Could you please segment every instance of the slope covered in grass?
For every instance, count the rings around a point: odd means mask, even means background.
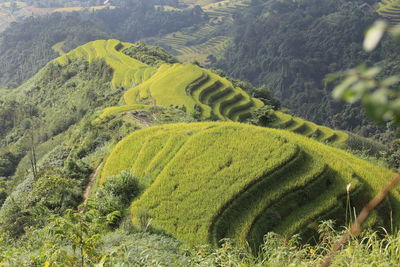
[[[310,234],[313,230],[313,223],[321,219],[333,218],[342,224],[346,219],[346,190],[348,186],[351,206],[359,211],[367,199],[377,192],[393,175],[391,171],[357,158],[348,153],[285,130],[269,129],[236,123],[211,123],[175,124],[149,128],[136,132],[122,140],[114,149],[107,160],[102,173],[100,182],[104,182],[109,176],[125,170],[131,170],[139,176],[144,193],[132,203],[131,212],[133,221],[137,226],[151,222],[152,227],[175,237],[189,245],[217,244],[220,239],[227,237],[235,239],[241,245],[248,243],[255,248],[260,244],[265,233],[272,231],[289,236],[294,233]],[[395,225],[400,222],[400,195],[396,190],[368,221],[372,225],[390,225],[388,213],[392,212]]]

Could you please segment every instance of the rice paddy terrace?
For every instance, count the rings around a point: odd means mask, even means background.
[[[133,44],[121,42],[117,40],[98,40],[86,44],[77,48],[58,58],[55,61],[61,65],[65,65],[76,59],[84,59],[90,62],[96,59],[104,59],[109,66],[114,70],[112,84],[114,88],[120,87],[129,88],[150,78],[156,69],[124,54],[123,50],[132,46]]]
[[[123,97],[125,105],[106,108],[96,121],[98,122],[108,117],[136,110],[146,110],[155,105],[166,107],[173,106],[183,107],[189,113],[199,113],[200,117],[205,120],[211,119],[233,121],[242,121],[250,116],[252,111],[265,105],[259,100],[251,97],[240,88],[236,87],[227,79],[216,74],[211,71],[190,63],[164,64],[158,67],[148,65],[124,54],[124,50],[134,46],[134,44],[124,43],[117,40],[98,40],[79,47],[60,57],[55,60],[59,65],[65,65],[78,58],[90,61],[101,58],[105,60],[114,70],[112,84],[114,88],[121,88],[125,90]],[[336,143],[341,144],[346,142],[348,138],[347,133],[330,129],[281,112],[275,112],[276,120],[267,126],[274,128],[285,129],[327,143]]]
[[[38,16],[45,15],[50,13],[61,12],[86,11],[93,12],[104,9],[113,9],[117,6],[107,6],[103,5],[99,6],[81,6],[58,8],[43,8],[35,7],[28,1],[6,1],[4,2],[0,2],[0,32],[6,29],[10,24],[10,23],[15,22],[27,17],[34,16]]]
[[[114,88],[124,88],[128,90],[124,93],[125,103],[133,109],[135,104],[157,105],[166,107],[173,106],[184,107],[187,112],[200,112],[202,118],[207,119],[213,118],[223,120],[241,120],[249,116],[251,111],[264,105],[260,100],[251,97],[240,88],[234,86],[230,81],[194,64],[163,64],[159,67],[149,66],[124,54],[124,50],[134,45],[116,40],[98,40],[84,45],[62,56],[55,60],[58,64],[63,65],[67,64],[73,60],[79,58],[91,61],[100,58],[105,60],[114,70],[112,84]],[[130,109],[126,107],[119,107],[106,111],[110,113],[117,111],[126,111]]]
[[[318,125],[312,122],[305,120],[301,118],[290,115],[277,111],[275,114],[276,120],[267,126],[269,127],[288,130],[314,139],[326,143],[345,143],[350,136],[345,132]]]
[[[400,21],[400,1],[396,0],[383,0],[378,4],[378,8],[377,11],[382,17],[386,19],[392,24],[398,24]]]
[[[248,6],[250,1],[246,0],[226,0],[215,3],[207,0],[203,1],[197,1],[183,0],[181,2],[189,7],[193,7],[195,5],[200,5],[205,13],[209,16],[209,21],[203,25],[187,28],[177,32],[168,34],[160,38],[150,38],[147,41],[153,44],[164,47],[179,58],[178,59],[182,61],[191,61],[196,60],[205,64],[209,54],[219,58],[232,41],[224,34],[224,30],[233,23],[233,14]]]
[[[301,233],[307,236],[313,233],[315,221],[331,218],[341,223],[350,220],[346,211],[347,195],[350,200],[350,206],[358,211],[393,175],[391,171],[362,160],[344,151],[330,147],[306,137],[284,130],[264,128],[229,122],[207,122],[207,123],[173,124],[147,128],[136,132],[122,140],[113,150],[106,161],[99,182],[101,183],[124,170],[130,170],[140,178],[139,182],[144,191],[142,195],[131,204],[132,221],[136,226],[145,225],[150,221],[153,228],[173,236],[190,246],[206,244],[217,245],[222,238],[232,238],[244,247],[247,243],[254,248],[258,247],[264,234],[270,231],[289,236],[295,233]],[[396,227],[400,221],[400,196],[398,191],[394,191],[369,220],[368,224],[388,226],[390,221],[388,214],[393,213],[393,221]]]

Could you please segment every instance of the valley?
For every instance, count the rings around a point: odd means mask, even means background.
[[[72,1],[45,0],[41,1],[1,1],[0,26],[0,205],[0,266],[312,266],[324,264],[338,241],[347,238],[332,256],[331,266],[399,266],[400,192],[397,186],[390,190],[400,164],[398,127],[400,123],[396,46],[397,1],[388,0],[363,4],[359,1],[327,1],[317,6],[315,0],[299,1],[253,0],[182,0]],[[360,232],[354,232],[360,214],[370,207],[369,201],[381,193],[378,207],[369,210]],[[379,17],[387,18],[388,24],[375,24],[367,31],[365,25]],[[375,44],[375,50],[368,53],[362,43],[364,39]]]

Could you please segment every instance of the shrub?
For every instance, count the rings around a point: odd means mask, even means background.
[[[124,214],[126,209],[134,198],[138,195],[140,191],[138,182],[138,178],[130,172],[126,171],[122,171],[119,175],[115,175],[108,178],[106,182],[100,186],[93,199],[91,202],[91,205],[100,212],[101,215],[106,216],[111,214],[115,217],[110,223],[110,227],[115,227],[119,225]]]

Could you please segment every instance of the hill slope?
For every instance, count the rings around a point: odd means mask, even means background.
[[[188,113],[194,115],[203,120],[222,120],[243,121],[250,117],[254,111],[265,106],[260,100],[252,97],[242,89],[234,85],[230,80],[202,67],[188,63],[172,63],[177,61],[162,49],[157,52],[162,55],[157,57],[151,47],[140,43],[132,44],[113,40],[99,40],[85,44],[56,59],[55,62],[61,66],[65,66],[78,59],[83,59],[91,62],[99,59],[104,60],[113,70],[112,88],[125,90],[123,97],[125,105],[105,109],[95,122],[99,122],[105,118],[130,111],[145,110],[154,105],[165,107],[181,107]],[[265,126],[275,128],[286,129],[318,140],[327,143],[345,144],[349,138],[349,134],[318,125],[308,121],[280,112],[275,112],[273,121]],[[352,150],[360,148],[351,146]],[[143,62],[149,62],[151,66]],[[143,54],[138,55],[137,51]]]
[[[107,178],[124,170],[131,170],[141,178],[139,182],[145,190],[142,196],[132,204],[131,210],[133,222],[138,225],[145,225],[150,221],[153,228],[174,236],[189,245],[200,245],[206,243],[217,244],[220,239],[227,237],[236,239],[243,246],[247,241],[254,248],[260,244],[265,233],[272,231],[289,236],[297,232],[309,233],[313,227],[313,223],[321,219],[334,218],[341,222],[346,221],[346,186],[348,186],[352,206],[359,210],[367,198],[378,191],[392,175],[391,171],[359,159],[346,152],[326,146],[310,139],[282,130],[268,129],[235,123],[198,123],[196,124],[175,124],[149,128],[136,132],[122,140],[113,150],[105,164],[100,182],[104,182]],[[399,223],[400,194],[396,191],[390,196],[390,202],[385,203],[370,220],[370,224],[389,225],[387,213],[392,209],[394,222]]]
[[[249,116],[251,111],[264,105],[260,100],[251,97],[240,88],[234,86],[230,81],[196,65],[187,63],[167,64],[162,64],[159,68],[150,66],[125,54],[124,51],[136,45],[128,43],[123,43],[117,40],[98,40],[79,47],[55,60],[58,64],[64,66],[75,59],[84,59],[90,62],[96,59],[104,59],[109,66],[114,70],[112,84],[114,88],[128,88],[124,95],[126,105],[143,104],[154,104],[165,107],[174,106],[183,106],[186,111],[190,113],[199,112],[202,119],[242,120]]]
[[[220,58],[223,54],[225,50],[231,43],[231,37],[227,30],[232,26],[234,14],[240,12],[251,3],[247,0],[234,0],[212,1],[207,0],[203,1],[180,1],[189,7],[200,6],[204,12],[208,17],[208,21],[203,23],[188,27],[172,33],[167,34],[161,37],[147,39],[148,42],[165,48],[170,52],[177,56],[178,59],[185,62],[190,62],[196,60],[202,63],[210,63],[210,56],[214,60]]]

